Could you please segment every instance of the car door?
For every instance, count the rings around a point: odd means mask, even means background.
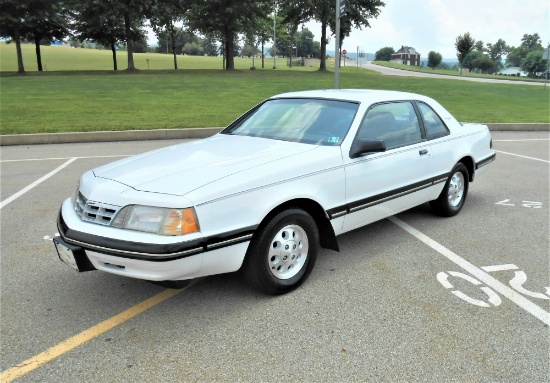
[[[416,102],[417,109],[420,115],[425,131],[425,136],[430,148],[430,154],[432,158],[435,174],[444,177],[449,173],[454,166],[456,160],[452,155],[458,143],[454,140],[450,139],[450,133],[444,121],[434,109],[429,105],[423,102]]]
[[[427,201],[433,184],[433,166],[429,146],[424,139],[418,117],[412,102],[406,101],[375,104],[367,110],[359,128],[354,143],[362,138],[383,140],[386,145],[386,151],[374,153],[365,153],[353,159],[349,154],[344,152],[344,165],[346,177],[346,192],[347,212],[343,225],[343,232],[348,231],[394,214]]]

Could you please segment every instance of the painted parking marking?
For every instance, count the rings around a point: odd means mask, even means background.
[[[506,264],[504,265],[497,265],[481,267],[484,271],[490,272],[501,271],[513,270],[517,270],[519,268],[515,265],[511,264]]]
[[[523,285],[527,280],[527,276],[525,272],[520,270],[521,271],[514,271],[514,277],[509,281],[509,285],[521,294],[537,299],[550,300],[550,286],[545,288],[547,293],[535,292],[531,291],[523,287]],[[451,271],[446,272],[441,272],[437,274],[436,278],[447,290],[455,287],[448,281],[449,275],[461,278],[471,283],[476,286],[479,286],[483,283],[470,276],[459,272]],[[483,301],[473,298],[458,290],[453,290],[451,293],[463,300],[469,303],[482,307],[491,307],[490,305]],[[497,265],[481,267],[482,270],[489,272],[510,271],[519,269],[516,265],[510,264],[506,264],[504,265]],[[497,306],[501,304],[501,300],[497,293],[490,288],[485,286],[479,288],[489,296],[489,303],[493,304],[493,306]]]
[[[493,140],[493,142],[516,142],[533,141],[550,141],[550,139],[546,139],[546,138],[544,139],[517,139]]]
[[[0,209],[1,209],[18,198],[26,193],[44,181],[48,179],[69,165],[77,159],[76,157],[73,157],[55,169],[39,179],[29,185],[13,195],[0,202]]]
[[[170,298],[186,290],[200,282],[203,278],[200,278],[192,281],[189,285],[182,289],[167,289],[156,295],[92,327],[25,361],[7,370],[0,374],[0,382],[7,383],[12,381],[34,370],[64,354],[110,330]]]
[[[530,201],[521,201],[521,206],[528,208],[533,208],[537,209],[538,208],[542,208],[543,204],[542,202]],[[516,204],[512,203],[509,203],[513,200],[509,199],[505,199],[494,204],[505,206],[509,206],[514,207],[516,206]]]
[[[463,300],[469,303],[482,307],[491,307],[488,303],[471,297],[464,293],[459,290],[452,290],[451,293]],[[494,306],[499,306],[502,302],[499,296],[491,289],[485,286],[479,288],[486,293],[489,298],[489,302]],[[458,272],[452,271],[447,272],[453,276],[463,279],[471,283],[476,286],[483,284],[474,278],[466,274]],[[438,280],[445,288],[450,289],[455,287],[448,281],[449,276],[446,272],[441,272],[436,275]]]
[[[509,155],[523,158],[532,160],[539,161],[547,163],[550,163],[550,161],[532,157],[517,154],[501,151],[497,150],[493,150],[496,152]]]
[[[466,271],[479,281],[501,295],[507,298],[514,303],[540,320],[548,326],[550,326],[550,313],[528,299],[513,289],[507,286],[490,275],[485,271],[469,262],[458,255],[437,242],[401,220],[395,217],[390,217],[389,220],[451,261]]]

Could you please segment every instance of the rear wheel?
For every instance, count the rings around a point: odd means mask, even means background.
[[[247,279],[253,286],[266,293],[276,295],[286,293],[301,285],[307,278],[314,267],[319,247],[319,234],[315,221],[308,213],[300,209],[289,209],[279,213],[268,222],[262,225],[258,230],[248,249],[243,270]]]
[[[465,165],[459,162],[453,169],[446,183],[444,188],[439,197],[435,200],[430,202],[430,207],[435,214],[448,217],[458,214],[462,208],[465,202],[467,196],[469,184],[469,173]]]

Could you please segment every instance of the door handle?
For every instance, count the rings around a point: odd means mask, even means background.
[[[427,149],[423,149],[419,151],[420,156],[421,155],[425,155],[428,154],[428,150]]]

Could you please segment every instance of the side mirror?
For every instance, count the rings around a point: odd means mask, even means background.
[[[350,158],[355,158],[360,157],[369,153],[383,152],[386,151],[386,145],[384,141],[379,139],[359,138],[356,142],[352,147],[350,153]]]

